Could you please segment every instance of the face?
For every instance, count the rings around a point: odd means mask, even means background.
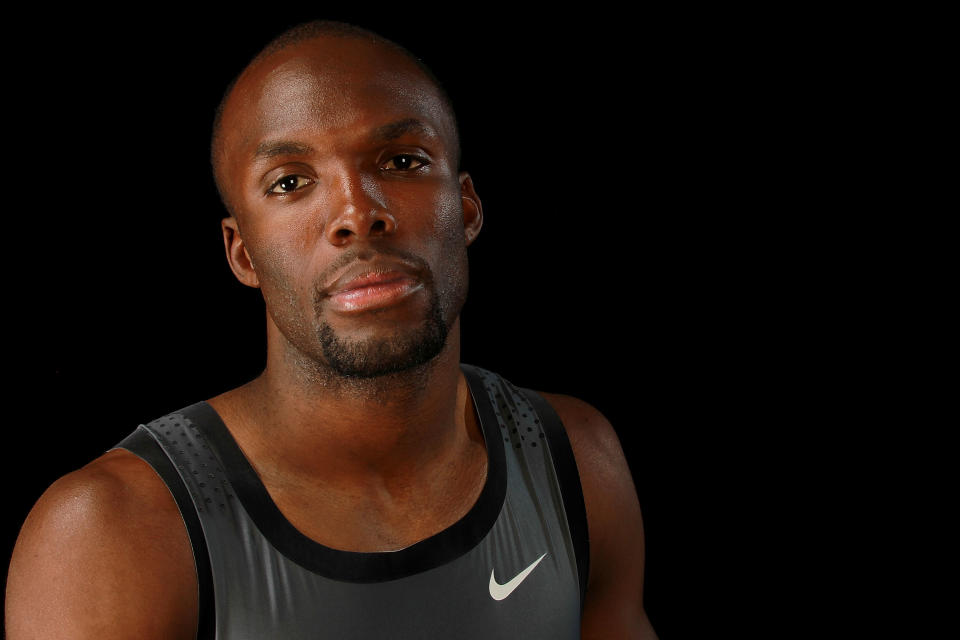
[[[356,39],[322,38],[288,48],[248,69],[237,83],[224,112],[221,176],[237,215],[223,221],[224,239],[232,269],[242,283],[261,288],[270,318],[271,344],[281,344],[287,355],[304,365],[324,367],[342,376],[371,377],[405,370],[425,363],[440,353],[464,303],[467,287],[466,249],[479,231],[483,216],[469,176],[455,170],[455,127],[434,87],[413,63],[385,48]]]

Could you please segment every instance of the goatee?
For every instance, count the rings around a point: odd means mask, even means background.
[[[444,320],[439,298],[434,289],[427,315],[422,325],[404,334],[353,341],[342,340],[327,322],[323,322],[318,330],[318,337],[327,366],[341,376],[355,378],[373,378],[406,371],[427,363],[441,353],[446,343],[449,328]]]

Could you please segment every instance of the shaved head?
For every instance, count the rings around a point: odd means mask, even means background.
[[[264,63],[277,54],[297,45],[319,38],[340,38],[360,40],[399,54],[414,64],[434,87],[452,124],[451,164],[459,170],[461,155],[455,113],[449,95],[433,73],[423,62],[404,47],[373,32],[351,24],[335,21],[317,20],[295,26],[282,33],[269,42],[228,85],[215,113],[210,148],[210,158],[217,190],[228,213],[235,218],[237,213],[230,191],[227,177],[223,169],[226,154],[224,124],[224,116],[231,103],[231,99],[238,84],[250,69]]]

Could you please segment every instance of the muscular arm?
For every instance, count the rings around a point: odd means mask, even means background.
[[[6,597],[6,627],[8,640],[59,638],[67,640],[160,639],[195,638],[197,620],[197,583],[190,543],[177,506],[163,482],[147,464],[127,451],[112,451],[83,468],[58,480],[44,493],[27,518],[14,550],[8,577]]]
[[[568,396],[543,393],[544,397],[551,403],[563,422],[571,442],[583,489],[590,541],[590,569],[581,628],[583,639],[649,640],[657,638],[642,606],[644,543],[642,518],[635,487],[616,433],[603,415],[587,403]]]

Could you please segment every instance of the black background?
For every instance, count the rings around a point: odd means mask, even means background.
[[[773,363],[783,356],[784,308],[773,294],[789,276],[760,266],[790,227],[790,218],[771,222],[762,209],[776,176],[767,150],[780,134],[762,113],[775,96],[756,88],[767,80],[766,70],[743,68],[741,42],[712,30],[712,17],[650,12],[638,17],[579,13],[546,16],[484,12],[482,5],[448,14],[418,5],[402,13],[273,11],[249,19],[178,12],[122,21],[115,16],[67,15],[19,29],[7,76],[8,144],[7,193],[17,199],[6,220],[9,407],[4,548],[8,555],[30,506],[52,481],[106,451],[140,423],[248,381],[264,366],[264,316],[259,293],[237,284],[225,263],[219,226],[223,214],[207,163],[212,113],[227,83],[268,40],[286,27],[311,18],[343,19],[368,27],[406,46],[433,68],[452,96],[462,131],[463,169],[470,172],[484,207],[485,227],[471,250],[471,290],[462,318],[463,360],[499,372],[517,385],[582,397],[604,413],[620,435],[644,512],[647,554],[645,607],[662,638],[691,637],[694,628],[725,629],[741,613],[718,605],[719,594],[732,590],[728,568],[740,561],[727,540],[751,541],[742,494],[755,475],[746,452],[782,384]]]

